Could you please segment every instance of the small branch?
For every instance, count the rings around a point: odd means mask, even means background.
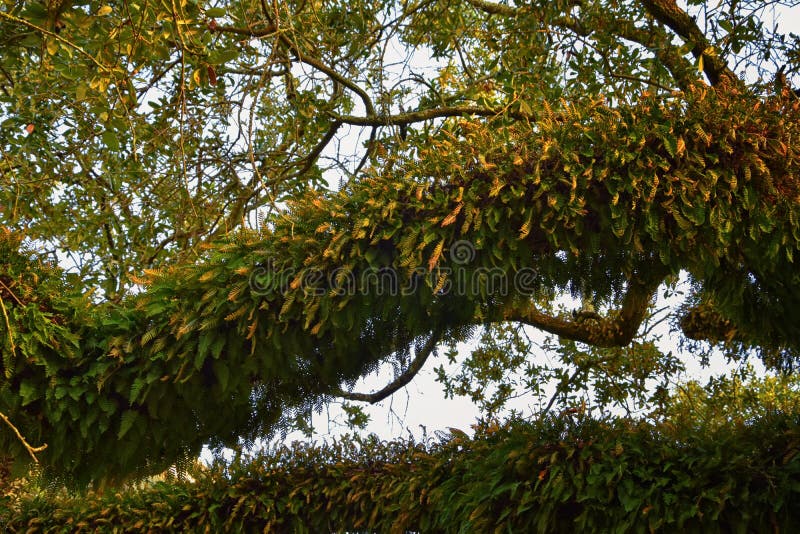
[[[181,60],[179,58],[167,64],[161,72],[155,74],[148,83],[148,84],[137,92],[137,97],[140,99],[151,89],[167,74],[176,66],[180,64]]]
[[[509,112],[502,110],[470,105],[461,105],[459,106],[448,106],[417,111],[408,112],[391,115],[368,116],[364,117],[354,116],[344,116],[332,114],[333,119],[346,124],[362,126],[399,126],[439,118],[467,115],[490,117],[506,114],[510,117],[521,120],[531,120],[535,118],[531,115],[515,112]]]
[[[440,341],[443,333],[441,329],[437,329],[431,335],[424,345],[417,350],[414,359],[406,370],[402,373],[392,382],[377,392],[369,393],[347,392],[343,390],[339,389],[333,392],[334,395],[348,400],[367,402],[373,404],[380,402],[411,382],[425,364],[428,358]]]
[[[669,72],[681,90],[687,91],[697,84],[699,80],[694,75],[696,71],[691,63],[680,52],[677,46],[670,44],[671,36],[662,26],[655,26],[647,29],[639,27],[632,21],[628,19],[604,17],[602,21],[609,32],[621,38],[641,45],[652,52],[656,58]],[[561,25],[574,31],[579,35],[588,36],[588,31],[572,21],[567,21],[573,23]]]
[[[12,89],[14,88],[14,81],[6,70],[0,65],[0,72],[8,82]],[[1,88],[6,97],[10,98],[11,95],[4,84],[0,88]]]
[[[201,234],[201,230],[198,229],[190,231],[175,231],[170,235],[166,237],[154,247],[153,251],[147,255],[143,256],[141,261],[142,265],[151,266],[156,259],[167,245],[179,239],[183,239],[197,237]]]
[[[668,35],[655,35],[651,32],[639,28],[631,21],[614,17],[603,16],[607,32],[612,34],[616,33],[624,39],[630,40],[640,44],[652,51],[660,62],[666,67],[681,88],[685,90],[689,89],[696,82],[688,75],[693,69],[677,50],[677,47],[670,45]],[[589,37],[597,28],[586,28],[579,19],[565,14],[561,16],[546,18],[547,24],[574,32],[578,36]],[[517,17],[526,12],[522,9],[483,0],[465,0],[473,7],[488,14],[512,17]],[[573,0],[564,10],[580,5],[580,0]],[[612,76],[624,78],[624,75],[608,73]],[[668,88],[648,82],[664,89]],[[662,0],[655,0],[662,4]],[[662,30],[658,33],[667,33]]]
[[[655,36],[650,32],[637,27],[633,22],[615,17],[605,17],[607,31],[612,34],[616,31],[620,37],[639,43],[653,52],[658,60],[666,67],[680,87],[686,91],[696,82],[689,75],[693,69],[677,50],[677,47],[670,45],[668,36]],[[472,7],[488,14],[510,17],[517,17],[528,11],[522,9],[484,0],[466,0]],[[597,28],[586,28],[578,18],[565,14],[560,16],[546,18],[547,24],[574,32],[578,36],[589,37]],[[707,69],[710,78],[716,73],[723,73],[735,77],[719,57],[715,56],[709,58],[704,57],[704,64],[711,67]],[[710,44],[688,15],[677,9],[686,18],[681,21],[684,25],[687,19],[697,30],[692,32],[692,38],[702,38],[704,45],[699,49],[701,53],[708,49]],[[650,10],[649,5],[663,5],[674,4],[674,0],[651,0],[643,2],[651,15],[664,24],[672,28],[670,24]],[[566,5],[565,10],[581,5],[579,0],[575,0]],[[610,72],[609,75],[622,78],[627,76]],[[669,90],[669,88],[650,82],[646,82],[660,88]],[[686,38],[682,33],[678,32],[681,37]]]
[[[9,317],[2,297],[0,297],[0,308],[3,314],[7,329],[8,336],[10,344],[10,348],[12,356],[16,357],[16,348],[14,339],[12,333]],[[5,369],[4,373],[7,379],[11,377],[11,369]],[[2,285],[10,294],[10,291],[5,284],[0,281],[0,285]]]
[[[16,295],[11,289],[8,285],[6,285],[1,279],[0,281],[0,287],[1,287],[16,301],[19,306],[24,306],[24,303]]]
[[[370,97],[365,90],[351,80],[345,77],[318,59],[303,53],[285,36],[281,36],[281,40],[285,45],[291,49],[297,60],[310,66],[318,70],[326,75],[332,80],[347,88],[358,95],[365,107],[366,113],[369,117],[375,117],[375,107]]]
[[[378,127],[373,125],[370,132],[370,136],[366,144],[367,149],[366,150],[358,165],[353,172],[351,176],[357,176],[361,171],[373,153],[374,153],[375,143],[377,136]]]
[[[4,413],[0,412],[0,417],[13,431],[17,437],[26,449],[29,454],[34,462],[38,464],[38,460],[34,454],[44,451],[47,447],[47,443],[38,447],[31,446],[17,428]]]
[[[565,392],[568,385],[574,382],[577,377],[585,368],[581,366],[578,366],[572,375],[567,378],[566,381],[562,380],[562,382],[556,386],[556,390],[549,400],[549,402],[540,414],[539,419],[543,420],[549,412],[556,401],[559,395]]]
[[[269,36],[274,34],[278,31],[275,25],[269,25],[261,29],[245,28],[225,25],[223,26],[209,23],[208,28],[212,32],[233,34],[248,37],[259,38]]]
[[[320,155],[334,137],[336,133],[341,126],[342,122],[333,121],[329,129],[323,137],[312,149],[307,155],[298,161],[295,165],[303,165],[300,169],[290,175],[290,178],[296,178],[301,177],[313,167]]]
[[[113,74],[113,70],[102,63],[96,58],[81,47],[53,32],[26,20],[5,12],[0,11],[0,18],[11,21],[48,36],[76,51],[80,54],[86,57],[99,69],[109,74]]]
[[[521,14],[522,10],[519,8],[487,1],[483,0],[466,0],[468,4],[472,5],[475,8],[486,13],[494,15],[499,15],[511,17],[515,17]]]

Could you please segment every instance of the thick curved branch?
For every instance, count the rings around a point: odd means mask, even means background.
[[[357,84],[344,76],[318,59],[304,53],[284,35],[280,35],[281,42],[290,49],[298,61],[316,69],[328,76],[332,80],[340,84],[358,95],[365,107],[367,116],[375,116],[375,108],[371,98],[366,91]]]
[[[639,44],[652,51],[656,57],[672,75],[679,87],[683,90],[688,90],[697,80],[691,76],[693,69],[676,47],[670,44],[670,40],[665,31],[657,32],[665,35],[659,35],[636,26],[633,21],[618,17],[613,14],[607,14],[601,19],[602,25],[585,25],[578,18],[566,15],[547,18],[547,23],[552,26],[570,31],[581,37],[588,37],[600,28],[604,28],[607,33],[615,34],[619,37]],[[526,10],[483,0],[465,0],[473,7],[488,14],[510,17],[517,17],[525,14]],[[580,2],[575,0],[566,7],[579,6]],[[701,32],[700,36],[705,38]]]
[[[221,26],[209,23],[208,30],[219,33],[227,33],[250,37],[259,38],[276,35],[283,46],[290,50],[300,62],[306,64],[323,73],[333,80],[357,94],[364,104],[368,116],[375,116],[375,108],[369,95],[357,84],[339,73],[318,59],[303,52],[284,34],[280,33],[280,29],[274,23],[260,29],[255,29],[247,27]]]
[[[622,307],[618,316],[614,322],[616,327],[612,334],[618,345],[626,345],[632,341],[645,318],[649,307],[658,288],[670,271],[661,263],[654,265],[645,265],[646,272],[639,270],[628,283],[628,287],[622,303]]]
[[[677,5],[676,0],[640,0],[648,13],[658,21],[671,29],[686,42],[692,44],[692,53],[694,57],[703,61],[703,70],[712,86],[717,86],[722,84],[734,86],[742,84],[727,65],[724,59],[720,57],[692,17]]]
[[[416,350],[415,356],[408,368],[397,377],[389,384],[377,392],[369,393],[347,392],[340,389],[333,392],[334,395],[348,400],[367,402],[373,404],[380,402],[408,384],[418,373],[422,368],[433,351],[441,340],[444,333],[442,329],[438,329],[433,332],[424,345]]]
[[[563,316],[555,316],[542,312],[531,302],[526,302],[523,306],[511,305],[504,311],[503,320],[520,322],[559,336],[583,343],[604,347],[624,346],[629,344],[635,336],[647,313],[652,297],[667,274],[667,270],[662,266],[654,266],[650,272],[640,272],[638,277],[634,277],[630,280],[620,309],[612,316],[602,319],[579,317],[575,319],[569,319]]]
[[[302,176],[310,170],[321,154],[335,136],[342,124],[340,121],[333,121],[328,130],[321,140],[314,146],[307,156],[301,159],[297,164],[302,164],[302,168],[291,175],[291,179]]]

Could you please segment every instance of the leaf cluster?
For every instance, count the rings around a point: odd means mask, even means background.
[[[566,416],[533,423],[515,422],[483,429],[474,439],[455,429],[437,442],[381,442],[372,438],[347,438],[327,445],[296,444],[256,455],[248,459],[195,472],[192,483],[157,483],[148,488],[111,494],[74,496],[40,494],[7,496],[0,511],[0,519],[9,531],[49,532],[64,529],[133,532],[148,528],[169,531],[202,530],[295,532],[368,530],[385,532],[424,531],[440,532],[503,531],[550,532],[576,528],[619,532],[676,529],[688,532],[717,532],[759,530],[766,526],[790,530],[800,524],[796,505],[798,466],[798,421],[796,415],[775,412],[742,426],[720,426],[714,432],[687,427],[675,433],[660,425]]]
[[[662,102],[647,97],[627,107],[610,107],[592,99],[550,111],[534,124],[459,119],[445,122],[448,140],[433,139],[414,158],[388,160],[337,192],[310,191],[264,221],[260,232],[241,232],[205,248],[198,262],[145,272],[142,292],[116,303],[94,304],[83,295],[71,293],[61,273],[18,249],[18,237],[3,233],[4,303],[8,317],[2,324],[2,408],[31,442],[46,442],[51,448],[44,460],[54,471],[83,479],[159,469],[183,455],[196,453],[203,443],[232,444],[272,434],[386,361],[402,362],[435,331],[458,342],[483,323],[516,320],[603,346],[626,345],[635,333],[653,295],[648,292],[630,306],[630,293],[642,279],[657,283],[685,268],[697,279],[696,298],[729,323],[726,337],[795,358],[800,344],[799,321],[790,320],[800,305],[794,255],[800,244],[797,132],[800,107],[795,100],[701,91]],[[609,320],[569,321],[561,315],[526,311],[535,302],[547,302],[561,289],[609,303]],[[466,241],[474,254],[463,262],[453,251]],[[687,327],[690,334],[701,337],[717,330]],[[514,282],[531,268],[536,272],[523,285]],[[505,278],[506,286],[493,285],[492,272]],[[507,136],[507,144],[495,144],[496,135]],[[13,448],[13,434],[1,438]],[[732,280],[751,281],[732,288]]]

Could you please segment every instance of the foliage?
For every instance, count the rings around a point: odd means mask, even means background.
[[[693,288],[673,322],[689,339],[722,345],[739,358],[755,352],[771,369],[792,370],[800,354],[800,273],[793,264],[800,245],[799,100],[787,81],[798,69],[797,40],[768,22],[761,2],[690,2],[686,11],[670,0],[614,2],[537,2],[516,6],[479,0],[437,2],[335,1],[291,2],[14,2],[0,3],[0,151],[0,242],[0,356],[0,410],[29,444],[47,444],[41,458],[43,469],[78,484],[158,471],[180,458],[196,454],[202,445],[246,444],[291,429],[303,415],[334,397],[375,403],[409,382],[441,342],[462,342],[480,327],[489,333],[460,376],[440,378],[451,392],[472,394],[492,415],[511,394],[503,377],[524,363],[521,343],[503,336],[526,324],[561,338],[550,343],[565,366],[559,369],[530,368],[523,387],[535,390],[538,377],[560,380],[559,398],[573,402],[575,387],[593,385],[600,405],[660,402],[678,364],[641,333],[657,289],[687,272]],[[380,391],[364,394],[349,391],[358,379],[387,363],[395,366],[397,379]],[[0,433],[0,445],[22,461],[30,451],[9,426]],[[477,391],[471,379],[490,378],[500,384],[494,398]],[[583,301],[573,314],[557,304],[566,293]],[[72,264],[66,273],[51,265],[66,255]],[[341,148],[348,128],[359,146]],[[663,379],[654,395],[646,390],[655,378]],[[325,187],[334,170],[340,187]]]
[[[643,278],[656,287],[665,275],[683,268],[699,277],[710,271],[703,294],[725,299],[739,336],[764,349],[794,350],[800,342],[794,322],[770,309],[743,315],[761,302],[789,305],[792,292],[772,296],[764,287],[753,304],[745,292],[725,294],[712,267],[736,260],[753,272],[766,269],[771,281],[793,288],[795,273],[788,258],[798,246],[794,199],[772,196],[777,187],[792,187],[793,159],[764,151],[762,139],[789,139],[798,123],[784,119],[800,108],[790,101],[721,101],[712,93],[700,93],[686,110],[682,101],[660,106],[646,100],[629,109],[591,105],[566,111],[535,136],[508,134],[517,142],[487,155],[479,140],[454,141],[451,150],[462,160],[513,161],[491,179],[481,167],[453,184],[431,179],[442,172],[434,169],[402,182],[386,168],[335,193],[311,192],[291,205],[288,212],[266,219],[260,234],[245,234],[207,250],[200,263],[149,273],[144,291],[117,304],[78,304],[47,288],[65,283],[52,267],[47,284],[34,287],[13,280],[33,268],[7,244],[5,264],[13,268],[5,304],[15,320],[6,323],[5,406],[26,436],[53,446],[49,461],[73,472],[88,468],[67,457],[77,433],[84,437],[86,453],[105,446],[108,460],[142,465],[136,455],[163,450],[167,459],[181,446],[195,451],[204,440],[250,439],[273,432],[286,408],[304,410],[389,358],[406,358],[415,343],[449,336],[461,340],[480,323],[512,319],[601,346],[627,344],[634,332],[625,314],[646,312],[652,286],[635,310],[610,311],[610,318],[566,321],[533,308],[530,293],[544,305],[548,291],[590,286],[594,298],[627,300]],[[708,154],[729,154],[719,160],[670,152],[671,133],[650,130],[652,123],[678,121],[684,145],[713,147]],[[530,264],[537,266],[533,281],[497,292],[484,283],[455,285],[496,269],[514,279]],[[398,277],[396,283],[415,290],[389,292],[348,282],[373,283],[369,274],[385,268]],[[760,160],[742,187],[730,188],[737,177],[728,158]],[[469,264],[442,251],[467,238],[476,248]],[[653,188],[660,169],[682,168],[681,178],[670,175],[668,190]],[[16,360],[11,338],[28,341],[20,332],[30,332],[32,343],[21,347],[28,360]],[[761,225],[752,217],[768,211],[790,214]],[[596,152],[596,136],[617,155]],[[506,151],[524,154],[520,168]],[[45,294],[27,301],[25,291]],[[724,221],[722,227],[706,224],[707,219]],[[566,186],[567,167],[575,187]],[[463,120],[454,128],[469,131]],[[117,453],[116,440],[127,444]]]
[[[484,420],[500,419],[512,401],[523,396],[540,403],[540,414],[547,414],[554,406],[559,409],[589,406],[593,412],[607,416],[624,412],[629,416],[645,413],[665,406],[676,379],[685,369],[682,361],[672,353],[664,354],[656,347],[661,336],[643,336],[626,347],[596,347],[581,345],[566,339],[555,340],[551,335],[540,341],[532,340],[523,328],[503,323],[490,325],[484,329],[478,345],[462,363],[457,373],[449,374],[442,364],[436,369],[438,382],[442,382],[446,396],[468,396],[478,407]],[[454,348],[447,354],[451,364],[456,361],[459,352]]]
[[[98,308],[77,288],[69,286],[57,268],[42,262],[29,252],[19,252],[20,240],[5,231],[0,237],[0,252],[7,269],[0,277],[5,319],[1,344],[3,351],[3,378],[0,394],[3,410],[31,444],[47,442],[45,466],[60,465],[59,473],[73,483],[85,483],[87,475],[114,480],[114,469],[123,472],[161,470],[188,451],[196,453],[201,445],[193,437],[196,431],[190,418],[183,436],[176,441],[165,440],[167,434],[180,436],[183,431],[173,422],[158,428],[158,423],[138,435],[138,440],[122,439],[133,427],[136,436],[135,415],[128,401],[141,392],[143,379],[139,373],[152,377],[158,363],[151,362],[151,367],[125,366],[124,359],[108,353],[113,335],[126,332],[125,325],[134,320],[132,316],[102,307]],[[30,458],[12,432],[3,431],[3,448],[21,463]],[[192,414],[192,407],[180,403],[180,393],[173,402],[166,400],[162,406],[188,417]],[[132,461],[137,446],[151,447],[146,463],[140,455]],[[152,411],[158,404],[152,404],[150,414],[154,419],[159,419]],[[75,449],[85,451],[85,455],[74,455]],[[72,481],[75,473],[81,476]]]
[[[729,376],[724,375],[712,378],[704,387],[694,380],[681,385],[662,407],[653,413],[676,427],[677,433],[687,426],[696,426],[704,428],[723,428],[729,425],[744,426],[769,416],[774,413],[797,413],[800,409],[798,393],[800,389],[800,381],[796,375],[768,376],[758,379],[751,366],[746,366]]]
[[[0,519],[8,532],[54,532],[62,529],[136,532],[148,529],[171,531],[247,531],[264,529],[274,532],[355,531],[401,532],[410,531],[441,532],[507,531],[550,532],[570,529],[644,532],[679,529],[686,532],[745,532],[777,529],[791,531],[800,524],[796,503],[800,470],[800,422],[795,415],[775,411],[741,425],[721,425],[712,430],[690,426],[674,436],[668,425],[620,420],[597,420],[581,415],[554,417],[535,423],[513,422],[502,427],[485,427],[473,440],[455,428],[440,440],[380,442],[372,438],[346,438],[327,445],[296,444],[192,473],[198,479],[192,483],[157,483],[149,487],[112,494],[74,496],[35,492],[7,497]]]

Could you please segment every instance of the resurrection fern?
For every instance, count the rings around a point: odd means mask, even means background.
[[[117,302],[97,303],[67,283],[67,277],[21,245],[18,234],[0,233],[0,291],[4,312],[0,328],[0,407],[29,442],[49,445],[39,459],[47,471],[77,482],[157,471],[208,443],[229,444],[271,435],[389,359],[404,361],[440,339],[463,340],[476,325],[509,320],[529,324],[565,337],[605,347],[627,345],[636,333],[656,288],[664,279],[685,269],[693,276],[696,292],[688,302],[687,317],[709,308],[705,321],[684,320],[686,333],[695,338],[738,343],[762,350],[767,363],[778,366],[797,360],[800,343],[800,281],[792,263],[800,245],[800,193],[797,138],[800,133],[800,104],[784,97],[762,98],[734,91],[693,90],[660,103],[646,96],[629,106],[611,107],[593,99],[552,110],[552,116],[538,123],[461,119],[444,121],[451,140],[445,152],[434,139],[420,147],[419,154],[385,167],[366,167],[364,175],[336,192],[310,191],[264,222],[259,232],[239,232],[206,247],[197,262],[143,273],[140,292]],[[546,299],[556,290],[567,290],[611,304],[608,315],[587,322],[552,313]],[[1,430],[0,446],[22,460],[26,458],[14,433]],[[501,292],[488,275],[499,271],[508,283]],[[510,139],[506,145],[490,145],[489,130]],[[469,244],[469,258],[459,258],[456,247]]]

